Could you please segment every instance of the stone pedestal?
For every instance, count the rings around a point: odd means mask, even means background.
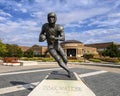
[[[67,74],[64,73],[66,72],[54,71],[48,75],[42,82],[38,84],[36,88],[32,89],[34,90],[27,96],[96,96],[82,81],[74,71],[72,75],[74,76],[71,78],[67,77]]]

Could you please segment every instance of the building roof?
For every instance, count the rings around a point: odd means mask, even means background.
[[[112,44],[120,45],[118,43],[114,42],[106,42],[104,43],[99,43],[89,44],[85,44],[85,46],[98,48],[105,48],[111,45]]]
[[[61,42],[61,44],[72,43],[81,43],[82,45],[82,42],[75,40],[68,40]]]
[[[26,46],[19,46],[19,49],[20,47],[23,52],[27,51],[30,47]]]

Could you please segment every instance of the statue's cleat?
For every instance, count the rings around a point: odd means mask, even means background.
[[[68,72],[68,77],[71,78],[72,78],[72,72]]]

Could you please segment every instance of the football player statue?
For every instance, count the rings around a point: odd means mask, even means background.
[[[61,25],[57,24],[55,24],[57,19],[56,14],[53,12],[52,12],[48,14],[47,19],[48,19],[48,23],[45,23],[42,27],[41,34],[40,32],[39,38],[39,42],[43,42],[43,41],[47,40],[48,48],[48,50],[51,56],[56,60],[60,67],[61,67],[68,73],[68,77],[71,77],[71,71],[68,69],[67,64],[67,59],[66,55],[63,50],[59,43],[59,41],[63,41],[65,40],[64,29]]]

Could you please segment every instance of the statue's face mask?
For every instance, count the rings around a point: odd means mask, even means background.
[[[51,16],[48,18],[48,21],[50,24],[54,24],[56,22],[55,17]]]
[[[49,13],[47,17],[48,19],[49,24],[55,24],[57,19],[56,14],[54,12],[50,12],[52,13]]]

